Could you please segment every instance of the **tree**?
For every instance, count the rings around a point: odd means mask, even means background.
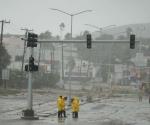
[[[66,40],[72,39],[71,38],[71,34],[69,33],[67,33],[64,38]]]
[[[4,46],[0,45],[0,78],[2,75],[2,70],[6,68],[10,63],[10,58],[11,58]]]
[[[65,24],[62,22],[59,26],[61,31],[63,31],[65,27]]]
[[[43,32],[45,33],[40,33],[39,38],[40,39],[48,40],[53,39],[55,38],[53,37],[51,32],[47,30],[48,31]],[[43,43],[45,44],[41,44],[41,48],[43,51],[51,49],[53,46],[51,43]]]
[[[120,40],[125,40],[127,38],[123,35],[119,35],[117,39]]]
[[[5,69],[10,63],[10,58],[11,58],[4,46],[0,45],[0,70]]]
[[[40,34],[39,37],[41,39],[51,39],[52,37],[52,33],[51,32],[47,30],[48,31],[44,31],[46,32]]]

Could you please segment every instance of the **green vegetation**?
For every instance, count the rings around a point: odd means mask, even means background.
[[[35,72],[34,74],[33,72],[33,88],[42,88],[51,87],[55,87],[56,84],[59,80],[59,76],[58,74],[48,73]],[[10,80],[7,80],[6,84],[6,88],[14,88],[16,89],[27,88],[28,83],[28,79],[27,77],[28,73],[27,72],[23,72],[16,70],[15,71],[11,71],[10,74]]]
[[[10,63],[10,58],[11,58],[4,46],[0,44],[0,78],[2,75],[2,70],[6,68]],[[0,87],[2,84],[2,80],[0,80]]]
[[[0,91],[0,95],[4,96],[13,95],[20,93],[20,90],[12,89],[2,89],[1,87]]]

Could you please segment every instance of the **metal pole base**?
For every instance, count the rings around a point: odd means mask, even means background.
[[[31,110],[27,109],[22,111],[22,115],[21,119],[30,120],[39,120],[39,117],[34,115],[34,110]]]

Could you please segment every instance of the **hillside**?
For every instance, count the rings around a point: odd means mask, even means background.
[[[135,33],[137,37],[150,38],[150,23],[143,23],[139,24],[132,24],[120,26],[117,26],[113,28],[107,30],[105,31],[104,29],[103,33],[107,33],[115,36],[116,37],[120,35],[126,35],[126,30],[128,27],[132,28],[134,35]],[[93,32],[92,34],[94,39],[95,38],[98,37],[100,33],[96,31],[97,32]]]

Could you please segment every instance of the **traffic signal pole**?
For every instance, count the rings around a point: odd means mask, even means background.
[[[29,71],[28,74],[28,105],[27,109],[32,110],[32,71]],[[33,49],[31,46],[30,51],[30,57],[33,56]]]
[[[27,102],[27,109],[22,111],[23,115],[21,118],[23,119],[32,120],[36,120],[40,119],[36,116],[35,116],[33,108],[32,109],[33,103],[32,88],[32,74],[34,71],[38,71],[38,66],[34,64],[34,60],[33,53],[34,47],[37,47],[37,36],[38,38],[37,34],[32,33],[28,33],[28,37],[26,38],[27,44],[27,48],[28,46],[30,50],[29,51],[29,61],[27,65],[25,65],[25,71],[29,72],[28,73],[28,87]]]
[[[62,42],[66,44],[79,43],[87,43],[87,41],[85,40],[60,40],[62,41],[56,40],[38,40],[39,43],[61,43]],[[119,44],[120,42],[120,44],[125,43],[123,44],[130,43],[130,40],[128,39],[126,40],[92,40],[92,43],[105,43],[106,44],[115,43]],[[135,40],[135,44],[141,42],[136,40]]]
[[[34,111],[32,107],[33,107],[33,103],[32,88],[32,73],[34,72],[29,70],[28,73],[28,90],[27,99],[28,97],[27,101],[28,99],[27,104],[27,109],[25,110],[23,110],[23,117],[21,117],[22,119],[33,120],[37,120],[40,118],[36,116],[35,117]],[[30,47],[30,55],[29,59],[30,61],[30,57],[33,56],[33,47]],[[28,67],[29,69],[29,65],[28,63]]]

